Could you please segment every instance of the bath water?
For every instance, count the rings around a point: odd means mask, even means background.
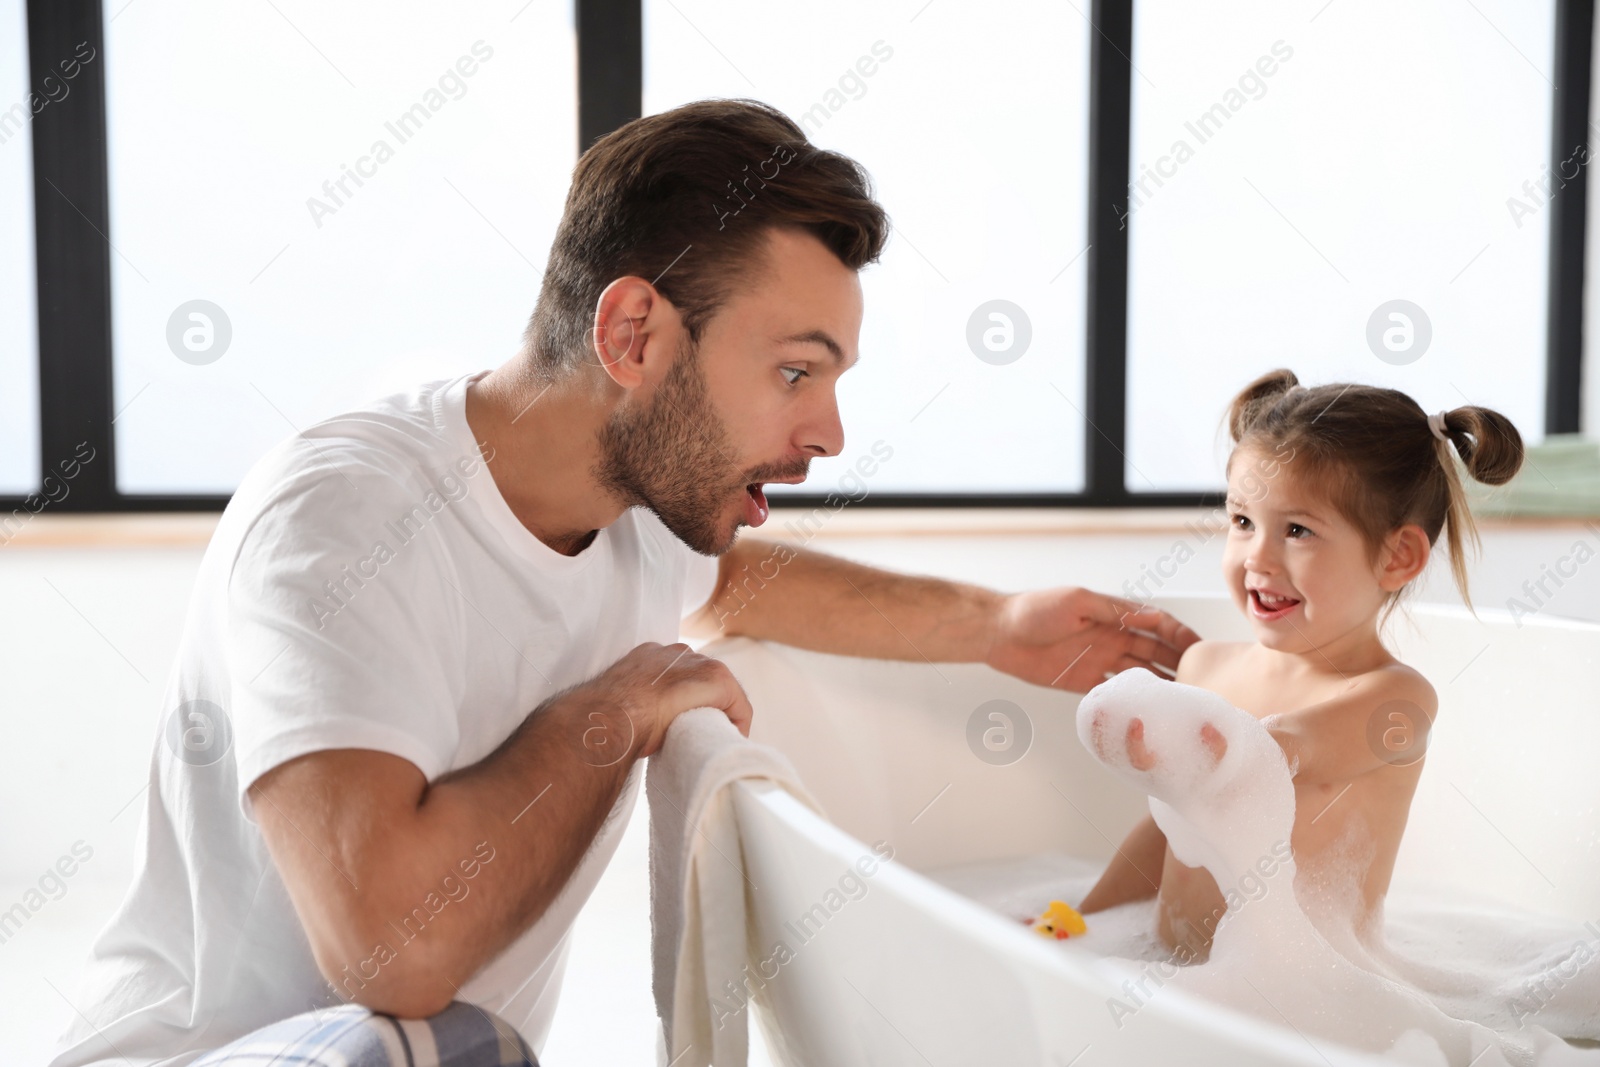
[[[1178,861],[1207,869],[1230,902],[1205,963],[1188,962],[1157,939],[1155,900],[1137,902],[1090,915],[1087,935],[1063,943],[1067,951],[1091,951],[1119,994],[1108,999],[1108,1010],[1122,1026],[1167,988],[1180,988],[1295,1030],[1313,1044],[1320,1039],[1414,1064],[1484,1067],[1600,1063],[1600,920],[1586,924],[1521,911],[1502,902],[1459,895],[1416,897],[1390,894],[1380,921],[1363,934],[1355,929],[1355,898],[1309,888],[1287,849],[1296,816],[1293,781],[1281,749],[1261,722],[1212,692],[1130,669],[1085,695],[1078,712],[1078,736],[1098,759],[1150,798],[1150,810]],[[1068,857],[1046,857],[937,872],[934,878],[1019,920],[1037,915],[1051,898],[1078,903],[1099,876],[1099,866]],[[1136,716],[1144,723],[1144,744],[1157,758],[1148,771],[1134,768],[1125,749],[1127,725]],[[1220,761],[1200,738],[1207,722],[1228,742]],[[1363,857],[1356,842],[1345,883],[1354,894]]]

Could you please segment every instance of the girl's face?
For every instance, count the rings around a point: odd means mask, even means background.
[[[1224,577],[1234,602],[1252,623],[1259,644],[1286,653],[1304,653],[1322,648],[1363,627],[1369,628],[1386,599],[1381,570],[1369,559],[1367,546],[1358,530],[1320,497],[1306,492],[1294,474],[1292,456],[1243,447],[1231,456],[1227,503],[1230,527],[1223,558]]]

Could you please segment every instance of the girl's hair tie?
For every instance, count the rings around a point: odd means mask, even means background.
[[[1447,411],[1441,411],[1435,414],[1428,416],[1427,420],[1430,431],[1439,440],[1448,442],[1449,438],[1446,432],[1445,423],[1448,413]]]

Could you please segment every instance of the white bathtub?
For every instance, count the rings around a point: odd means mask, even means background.
[[[735,798],[751,889],[751,972],[771,976],[759,994],[764,1037],[780,1063],[815,1067],[1040,1064],[1248,1064],[1373,1062],[1359,1054],[1167,988],[1118,1028],[1107,1003],[1127,974],[1038,935],[916,873],[958,864],[1058,851],[1104,863],[1146,803],[1087,756],[1075,737],[1075,695],[1028,685],[980,666],[854,660],[735,638],[707,646],[740,678],[757,710],[753,736],[786,752],[832,821],[819,818],[780,789],[742,784]],[[1442,698],[1434,739],[1397,866],[1394,888],[1465,887],[1584,922],[1600,912],[1600,625],[1525,617],[1520,628],[1506,614],[1417,605],[1393,627],[1399,655],[1430,678]],[[1007,766],[983,762],[968,744],[968,722],[979,705],[1000,698],[1022,707],[1033,729],[1027,753]],[[1158,603],[1210,638],[1247,638],[1247,623],[1221,598],[1175,598]],[[841,877],[880,840],[893,847],[896,862],[875,870],[856,900],[838,894]],[[771,949],[781,940],[793,957],[776,962]]]

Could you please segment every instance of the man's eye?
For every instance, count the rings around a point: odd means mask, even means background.
[[[788,384],[792,386],[797,383],[800,378],[809,376],[809,372],[799,368],[791,367],[783,367],[779,369],[784,375]],[[788,377],[792,374],[793,378]]]

